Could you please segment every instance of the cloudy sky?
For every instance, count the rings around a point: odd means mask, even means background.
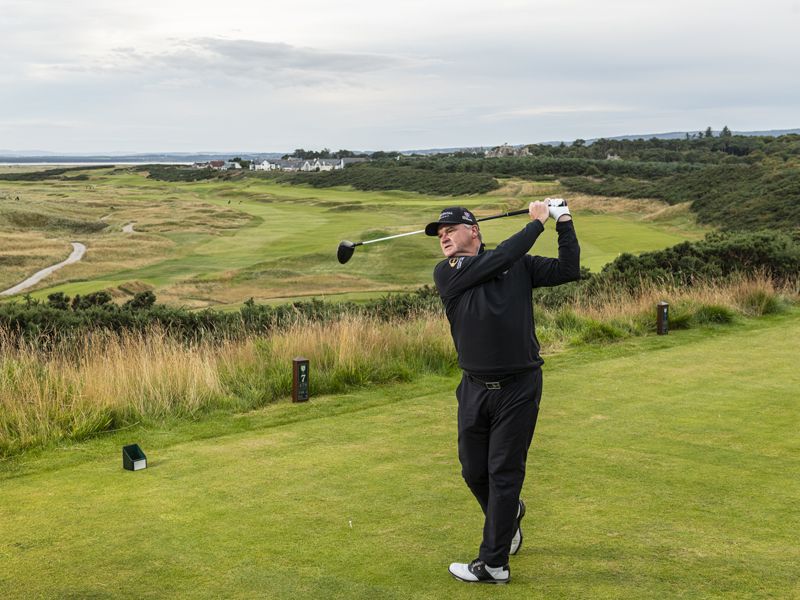
[[[489,145],[713,128],[759,130],[800,127],[800,0],[600,0],[406,0],[396,1],[334,0],[209,2],[202,0],[46,0],[0,0],[0,149],[75,152],[220,151],[287,151],[295,148],[402,149]]]

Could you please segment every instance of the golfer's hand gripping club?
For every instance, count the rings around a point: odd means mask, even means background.
[[[545,201],[548,206],[549,215],[554,221],[558,222],[559,218],[565,215],[572,216],[567,206],[566,200],[559,198],[546,198]]]
[[[528,210],[531,221],[538,220],[543,226],[549,218],[549,206],[544,202],[540,201],[530,202]]]

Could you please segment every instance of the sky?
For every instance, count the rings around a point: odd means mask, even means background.
[[[728,128],[738,131],[798,128],[800,123],[800,0],[656,0],[411,0],[393,1],[333,0],[208,2],[204,0],[0,0],[0,150],[99,153],[237,151],[278,152],[305,149],[396,150],[488,146],[636,134]]]

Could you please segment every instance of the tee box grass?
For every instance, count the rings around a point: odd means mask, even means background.
[[[795,310],[732,327],[683,331],[557,355],[547,360],[540,418],[530,455],[523,496],[528,506],[523,549],[511,562],[512,582],[507,586],[476,587],[453,580],[446,571],[450,561],[470,561],[477,553],[483,516],[459,475],[456,447],[455,377],[431,376],[406,384],[372,388],[297,404],[283,403],[235,417],[221,415],[195,423],[166,423],[162,429],[132,429],[84,442],[29,453],[0,465],[0,587],[5,598],[425,598],[790,598],[798,596],[800,463],[797,357],[800,353],[800,314]],[[148,456],[148,468],[134,473],[122,469],[119,447],[136,440]]]

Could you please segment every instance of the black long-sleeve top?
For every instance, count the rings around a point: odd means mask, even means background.
[[[544,363],[539,354],[540,347],[535,334],[532,301],[532,288],[552,286],[578,280],[580,272],[580,250],[572,220],[557,223],[558,243],[558,259],[527,255],[544,228],[540,221],[534,220],[527,224],[523,229],[500,244],[493,250],[484,251],[474,256],[461,256],[443,260],[434,267],[434,281],[445,308],[461,368],[469,373],[479,375],[507,375],[537,368]]]

